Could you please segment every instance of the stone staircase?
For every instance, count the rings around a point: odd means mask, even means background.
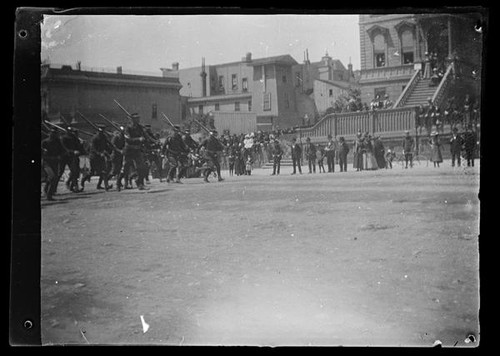
[[[437,86],[429,86],[430,79],[425,79],[421,78],[418,82],[406,101],[403,106],[406,107],[425,105],[427,102],[427,98],[432,98],[432,97],[437,89]]]

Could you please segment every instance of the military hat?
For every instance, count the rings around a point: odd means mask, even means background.
[[[140,115],[137,113],[133,113],[127,116],[131,117],[129,118],[140,118]]]
[[[180,126],[176,125],[174,125],[173,128],[175,131],[180,131],[181,130]]]

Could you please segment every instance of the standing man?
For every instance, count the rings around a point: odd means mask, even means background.
[[[403,140],[402,147],[403,145],[403,153],[405,157],[405,169],[409,168],[408,167],[408,163],[410,163],[410,168],[414,167],[413,166],[413,156],[414,144],[415,144],[414,140],[410,135],[410,133],[407,129],[405,132],[405,136]]]
[[[59,167],[62,157],[66,153],[62,145],[58,132],[54,129],[52,129],[49,134],[48,138],[44,139],[41,144],[42,152],[42,166],[47,178],[44,190],[46,195],[46,199],[50,201],[54,200],[53,198],[59,179]]]
[[[331,134],[328,134],[328,142],[324,150],[325,150],[326,155],[327,159],[328,172],[330,173],[334,173],[335,171],[335,162],[336,148],[336,143],[333,139]]]
[[[305,155],[308,161],[309,174],[314,173],[316,173],[316,147],[311,141],[310,137],[307,137],[306,140]]]
[[[273,171],[272,175],[279,175],[280,171],[280,163],[282,158],[283,152],[278,140],[274,140],[273,146],[272,147],[273,167]]]
[[[78,185],[78,179],[80,175],[80,160],[79,156],[85,154],[84,148],[78,136],[78,130],[71,127],[68,127],[66,132],[61,136],[61,143],[66,152],[65,157],[65,161],[62,168],[67,164],[70,170],[69,176],[66,182],[66,186],[70,191],[75,192],[80,192]]]
[[[224,180],[221,176],[221,169],[219,161],[219,157],[220,153],[224,150],[224,146],[222,144],[217,138],[217,131],[214,130],[210,132],[208,137],[200,144],[200,147],[203,147],[205,150],[207,158],[209,159],[211,163],[216,169],[218,180],[219,182]],[[208,177],[210,173],[210,170],[205,170],[204,175],[204,181],[208,183]]]
[[[145,140],[145,134],[140,122],[140,116],[136,112],[129,115],[130,122],[125,129],[124,135],[125,139],[125,145],[123,151],[124,158],[121,176],[125,176],[125,172],[129,172],[131,167],[135,167],[138,176],[137,179],[137,186],[139,190],[147,190],[144,184],[145,175],[147,174],[147,167],[144,161],[144,157],[142,151],[142,145]]]
[[[458,134],[458,130],[455,126],[452,131],[452,136],[450,140],[450,150],[452,163],[452,167],[456,166],[455,165],[455,160],[457,161],[457,165],[460,166],[461,164],[461,152],[464,141],[462,137]]]
[[[467,166],[470,167],[470,166],[474,167],[474,159],[477,143],[477,138],[475,132],[472,131],[472,129],[471,125],[467,125],[466,130],[464,134],[464,144],[465,158],[467,161]]]
[[[292,140],[291,153],[292,157],[293,171],[291,174],[296,174],[296,169],[298,166],[298,170],[300,174],[302,174],[301,167],[302,149],[298,143],[297,142],[295,136]]]
[[[184,172],[185,169],[187,169],[187,161],[189,149],[185,144],[180,133],[180,127],[176,125],[173,128],[174,130],[173,134],[166,139],[163,147],[162,151],[167,158],[170,168],[167,174],[167,182],[174,180],[175,175],[175,183],[181,183],[180,178]]]
[[[347,143],[345,141],[344,137],[340,137],[339,140],[339,158],[340,172],[347,172],[347,155],[349,151],[349,147]]]

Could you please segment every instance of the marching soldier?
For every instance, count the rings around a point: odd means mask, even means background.
[[[224,150],[224,146],[222,144],[217,138],[217,131],[214,130],[210,132],[208,137],[204,140],[202,142],[199,146],[204,148],[207,157],[215,168],[217,173],[218,181],[222,181],[224,180],[221,176],[221,168],[219,162],[219,154]],[[204,181],[208,183],[208,175],[210,174],[210,170],[205,170],[204,175]]]
[[[90,177],[94,174],[98,175],[99,179],[97,185],[97,189],[104,189],[107,191],[113,187],[108,182],[111,160],[110,156],[112,152],[112,147],[105,134],[103,126],[98,126],[98,132],[92,137],[89,157],[90,163],[90,172],[83,176],[81,182],[82,188],[83,190],[85,181],[90,181]],[[104,188],[101,186],[104,181]]]
[[[119,129],[121,130],[116,130],[111,140],[111,144],[115,147],[111,155],[111,175],[116,177],[117,190],[120,191],[123,186],[122,182],[122,178],[125,178],[125,184],[128,185],[128,172],[125,172],[125,177],[122,177],[121,173],[123,165],[123,151],[125,144],[125,138],[124,134],[123,129]]]
[[[66,187],[73,192],[80,192],[78,185],[78,179],[80,175],[80,160],[79,156],[85,154],[85,150],[78,136],[78,130],[72,127],[68,127],[66,132],[61,136],[61,143],[66,152],[64,160],[62,164],[62,170],[67,164],[70,170],[69,176],[66,182]]]
[[[140,124],[140,116],[136,113],[128,115],[131,121],[127,126],[124,133],[125,141],[125,145],[123,151],[124,158],[121,175],[124,176],[129,171],[131,167],[135,167],[137,172],[137,186],[139,190],[145,190],[149,189],[144,186],[144,180],[147,173],[147,166],[145,165],[144,158],[142,151],[142,145],[146,139],[143,128]]]
[[[280,171],[280,163],[282,158],[283,152],[278,140],[274,140],[273,146],[272,147],[273,167],[273,171],[272,175],[279,175]]]
[[[42,151],[42,166],[46,176],[46,183],[44,189],[47,200],[52,201],[59,179],[59,167],[62,157],[65,153],[64,147],[63,147],[58,133],[54,128],[50,132],[48,137],[42,141],[41,145]]]
[[[167,157],[170,168],[167,174],[167,182],[173,181],[175,176],[175,183],[181,183],[180,179],[182,175],[187,168],[189,148],[185,144],[180,133],[180,127],[176,125],[173,128],[174,130],[173,134],[166,139],[162,149],[163,154]]]

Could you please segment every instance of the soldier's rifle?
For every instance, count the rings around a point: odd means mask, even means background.
[[[60,117],[63,122],[69,127],[72,127],[71,123],[67,120],[65,118],[61,113],[60,116]],[[89,132],[84,130],[78,129],[78,132],[80,132],[84,134],[89,136],[93,136],[93,134]]]
[[[81,113],[78,111],[77,113],[90,125],[98,131],[102,131],[104,134],[104,138],[109,145],[110,145],[113,150],[118,152],[121,153],[121,150],[116,147],[109,138],[108,136],[112,137],[113,135],[110,133],[104,130],[100,129],[97,125],[92,122]]]
[[[117,124],[111,120],[110,120],[103,115],[101,114],[99,114],[102,118],[116,129],[120,131],[123,131],[123,127]]]
[[[193,118],[194,121],[208,133],[210,134],[213,132],[210,130],[202,124],[197,119]]]
[[[155,139],[152,137],[146,132],[144,127],[140,124],[138,124],[143,130],[145,136],[144,138],[152,143],[156,144],[160,144],[161,143],[160,141]],[[115,98],[114,101],[116,105],[128,116],[126,117],[131,117],[131,115]]]

